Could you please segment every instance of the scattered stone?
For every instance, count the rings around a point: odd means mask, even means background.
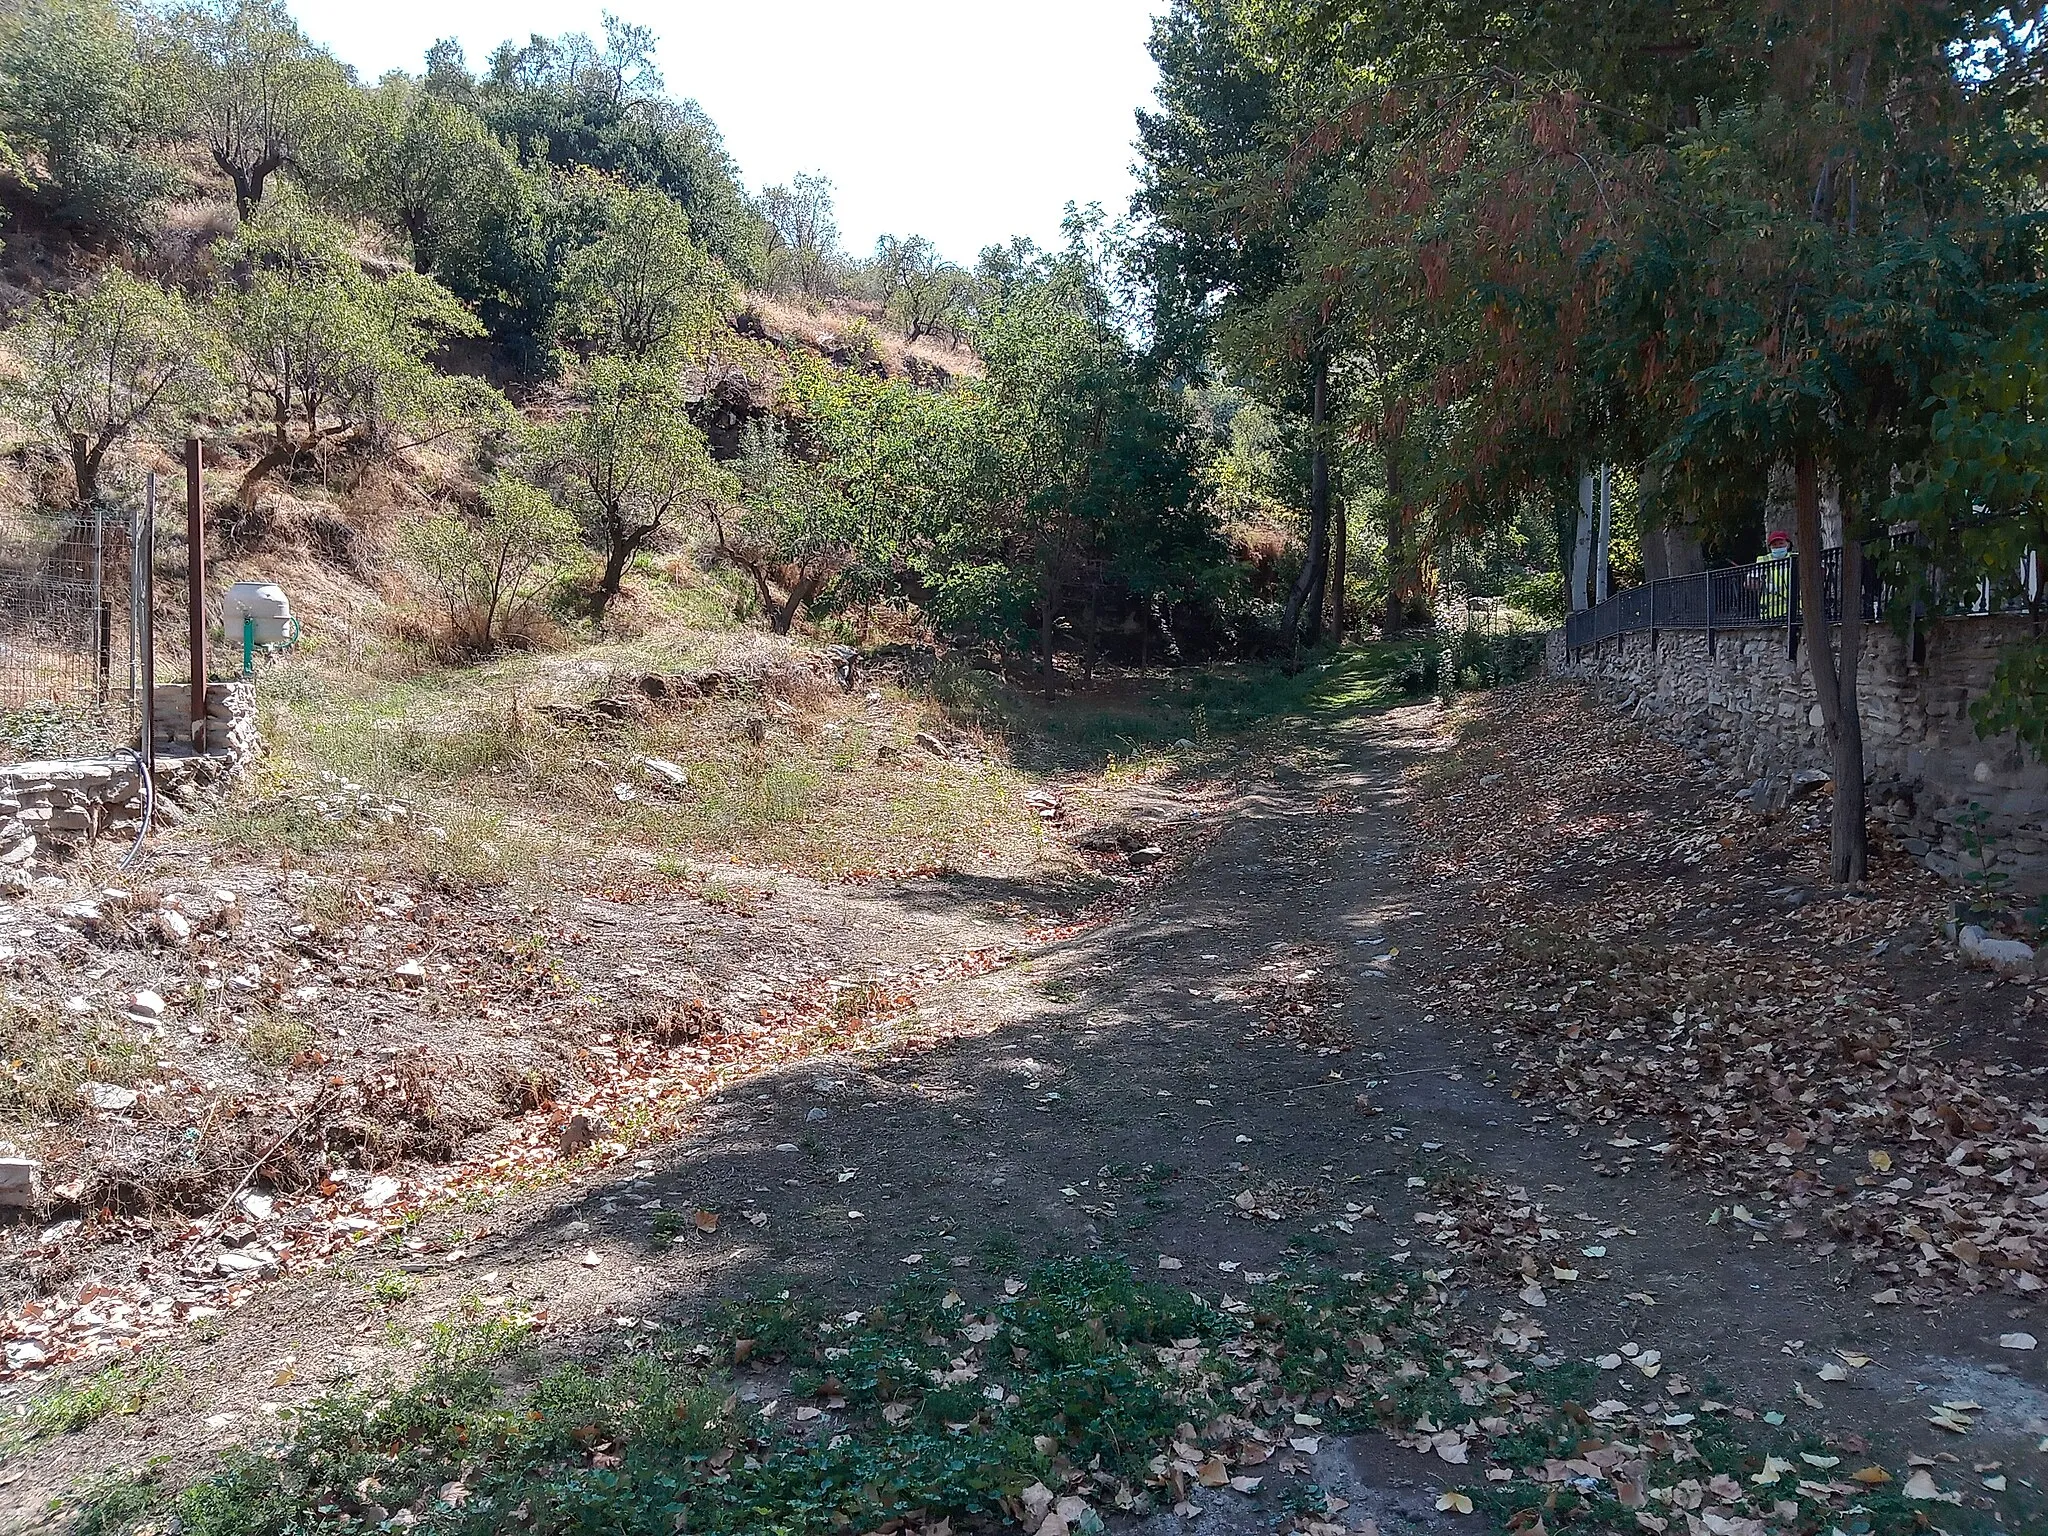
[[[397,1180],[385,1175],[380,1175],[371,1179],[366,1186],[360,1201],[368,1209],[379,1209],[391,1203],[400,1194],[401,1186]]]
[[[1958,932],[1958,946],[1966,956],[2005,976],[2024,978],[2034,976],[2036,968],[2036,954],[2034,948],[2021,941],[1988,936],[1980,925],[1967,925]]]
[[[651,775],[676,788],[686,787],[689,782],[687,772],[682,766],[666,759],[647,757],[641,760],[641,767]]]
[[[166,909],[158,912],[157,921],[164,938],[169,943],[180,945],[189,942],[193,929],[190,920],[181,913],[173,910]]]
[[[131,1018],[144,1021],[152,1021],[162,1018],[166,1009],[165,1000],[153,990],[145,989],[136,993],[125,1010]]]
[[[79,1086],[77,1093],[80,1102],[95,1110],[117,1112],[132,1108],[139,1096],[135,1090],[112,1084],[88,1081]]]
[[[35,1175],[39,1165],[34,1160],[23,1157],[0,1157],[0,1207],[29,1207],[35,1204]]]
[[[394,976],[400,988],[414,988],[424,985],[426,973],[423,963],[416,959],[412,959],[403,962],[395,968]]]

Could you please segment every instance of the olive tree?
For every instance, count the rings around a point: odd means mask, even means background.
[[[245,474],[239,494],[249,503],[266,477],[314,450],[352,444],[386,452],[411,447],[508,414],[503,398],[478,380],[440,374],[427,359],[447,337],[481,334],[480,324],[463,305],[431,279],[403,270],[383,277],[369,272],[349,248],[346,229],[291,195],[266,205],[228,252],[231,277],[212,305],[232,381],[270,425],[270,443]]]
[[[70,460],[78,503],[91,504],[106,455],[117,443],[137,432],[178,430],[209,403],[218,387],[214,342],[178,293],[111,267],[92,288],[70,294],[48,293],[32,308],[17,335],[23,373],[11,393],[16,413],[30,426],[50,436]]]
[[[660,538],[676,516],[693,507],[706,507],[731,490],[731,476],[712,461],[705,439],[686,414],[671,368],[609,355],[593,361],[583,381],[578,408],[540,434],[539,455],[569,503],[604,553],[604,566],[593,604],[598,619],[621,590],[625,573],[633,558]]]
[[[244,221],[252,217],[272,176],[288,168],[324,172],[334,130],[353,85],[344,66],[306,37],[281,0],[207,0],[172,13],[166,31],[167,61],[188,131],[205,146],[219,170],[233,184],[238,212]]]

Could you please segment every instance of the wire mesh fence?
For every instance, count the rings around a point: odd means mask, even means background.
[[[45,538],[0,542],[0,763],[46,758],[102,755],[132,741],[137,729],[139,691],[135,674],[132,551],[128,516],[113,509],[96,509],[70,516]]]

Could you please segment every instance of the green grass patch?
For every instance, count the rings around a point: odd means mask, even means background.
[[[1136,1275],[1121,1260],[1096,1257],[1047,1262],[978,1305],[937,1277],[914,1280],[871,1309],[835,1313],[788,1290],[718,1310],[696,1334],[660,1333],[605,1361],[544,1366],[518,1323],[471,1316],[435,1328],[425,1367],[411,1382],[374,1381],[320,1398],[300,1413],[281,1445],[254,1448],[180,1491],[158,1487],[151,1472],[110,1484],[81,1512],[84,1533],[117,1533],[143,1521],[190,1536],[312,1536],[397,1528],[438,1536],[518,1530],[552,1536],[778,1532],[790,1536],[917,1528],[944,1518],[967,1530],[1010,1525],[1056,1496],[1083,1501],[1073,1527],[1241,1494],[1214,1488],[1215,1471],[1273,1480],[1263,1497],[1313,1515],[1324,1503],[1289,1441],[1383,1428],[1426,1452],[1447,1435],[1471,1453],[1462,1465],[1434,1457],[1420,1464],[1508,1529],[1635,1530],[1638,1510],[1683,1530],[1687,1510],[1769,1520],[1784,1536],[1905,1536],[1926,1527],[1894,1488],[1828,1487],[1859,1464],[1817,1438],[1670,1408],[1602,1402],[1599,1372],[1503,1363],[1489,1341],[1459,1326],[1439,1280],[1389,1271],[1338,1276],[1304,1270],[1213,1300]],[[1946,1531],[1979,1529],[1985,1509],[1941,1506]],[[1507,1483],[1482,1479],[1487,1464],[1514,1471]]]
[[[18,1425],[26,1436],[43,1437],[76,1433],[111,1415],[132,1415],[141,1411],[151,1393],[170,1373],[164,1362],[152,1360],[137,1363],[109,1365],[74,1380],[62,1381],[42,1389],[30,1401]]]

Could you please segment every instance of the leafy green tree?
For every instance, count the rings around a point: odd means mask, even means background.
[[[177,292],[109,267],[94,285],[77,293],[48,293],[32,308],[18,333],[17,348],[25,369],[10,399],[17,415],[50,438],[69,458],[79,505],[91,505],[108,451],[135,433],[177,433],[210,404],[218,391],[214,341]]]
[[[634,556],[655,543],[682,513],[704,510],[732,493],[732,477],[711,459],[703,434],[690,422],[671,368],[659,362],[641,363],[607,355],[592,361],[581,383],[578,407],[541,434],[538,454],[576,514],[604,552],[604,565],[593,603],[598,620],[622,589],[624,576]]]
[[[931,241],[923,236],[898,237],[885,235],[878,240],[875,256],[868,266],[869,282],[876,300],[912,344],[927,334],[957,333],[966,313],[973,286],[965,270],[943,259]]]
[[[410,523],[401,535],[402,549],[443,606],[449,635],[462,648],[488,652],[578,546],[577,524],[544,490],[520,479],[500,474],[483,486],[480,509],[472,515],[443,514]]]
[[[603,183],[604,225],[594,240],[569,258],[564,275],[573,329],[605,352],[639,361],[674,356],[701,343],[725,318],[733,304],[733,285],[721,265],[691,238],[689,218],[675,200],[657,189]]]
[[[2035,312],[1977,349],[1960,367],[1936,380],[1930,452],[1910,470],[1911,479],[1885,505],[1883,517],[1909,521],[1915,537],[1880,556],[1891,586],[1896,621],[1904,628],[1941,614],[2017,607],[2029,615],[2029,635],[2002,653],[1989,686],[1971,705],[1972,717],[1981,733],[2013,732],[2041,758],[2048,758],[2048,317]]]
[[[271,177],[284,170],[310,171],[317,180],[329,171],[337,151],[336,135],[352,84],[346,68],[307,38],[281,0],[205,0],[172,13],[165,27],[166,61],[187,130],[206,147],[219,170],[233,184],[238,213],[245,222],[254,215]]]
[[[30,178],[54,215],[132,241],[142,235],[151,213],[183,184],[162,154],[174,122],[166,92],[143,56],[135,18],[110,0],[25,0],[0,15],[0,139],[34,160]]]
[[[342,190],[345,200],[405,239],[416,272],[431,275],[476,249],[486,217],[506,198],[517,167],[473,110],[439,96],[402,74],[393,74],[362,96],[359,108],[351,115]]]
[[[736,468],[741,492],[731,507],[711,509],[710,515],[719,554],[752,578],[774,633],[787,635],[795,619],[855,563],[867,532],[828,469],[788,453],[784,433],[767,421],[750,424]]]
[[[838,279],[841,262],[831,180],[820,174],[800,171],[790,182],[765,188],[757,203],[769,230],[769,247],[764,276],[769,286],[779,291],[798,293],[814,299],[828,296]]]
[[[1833,875],[1854,881],[1866,865],[1858,691],[1863,542],[1894,467],[1919,458],[1930,430],[1930,380],[1995,322],[2014,281],[2032,276],[2039,48],[2032,13],[1856,0],[1820,11],[1757,3],[1714,7],[1499,7],[1472,0],[1353,7],[1341,13],[1292,0],[1182,0],[1167,27],[1195,23],[1186,80],[1229,131],[1211,134],[1206,109],[1179,113],[1154,153],[1165,221],[1193,231],[1181,289],[1198,317],[1247,251],[1278,249],[1275,324],[1239,303],[1247,338],[1301,347],[1300,317],[1339,316],[1353,336],[1395,339],[1418,365],[1379,399],[1381,433],[1433,421],[1422,494],[1465,536],[1530,491],[1599,461],[1650,462],[1662,498],[1709,531],[1753,520],[1772,464],[1794,469],[1804,610],[1820,613],[1821,482],[1844,487],[1843,620],[1835,634],[1816,621],[1802,647],[1835,769]],[[1206,48],[1233,26],[1246,35],[1229,48]]]
[[[1221,542],[1200,500],[1192,425],[1108,315],[1103,293],[1078,252],[1070,252],[992,311],[976,330],[987,376],[967,400],[965,469],[950,512],[922,558],[940,617],[1014,633],[1025,612],[1035,610],[1040,673],[1049,699],[1056,689],[1055,649],[1060,617],[1070,604],[1081,609],[1087,664],[1092,668],[1102,595],[1118,588],[1148,603],[1163,587],[1191,587],[1221,562]]]
[[[758,279],[767,257],[766,224],[740,186],[738,173],[714,124],[696,103],[669,98],[653,58],[656,36],[648,29],[607,15],[602,42],[577,33],[553,39],[536,35],[523,44],[508,42],[495,51],[473,88],[476,105],[494,132],[518,150],[530,168],[594,169],[632,185],[658,188],[682,204],[696,238],[741,282]],[[459,89],[452,61],[443,55],[441,90]]]
[[[350,249],[347,228],[288,195],[268,200],[229,251],[230,278],[213,302],[214,319],[225,341],[230,379],[270,423],[270,444],[244,475],[239,495],[251,502],[265,478],[311,452],[351,445],[388,454],[506,418],[503,398],[478,380],[441,374],[429,358],[448,337],[479,334],[480,324],[454,296],[431,279],[404,270],[383,277],[368,272]]]

